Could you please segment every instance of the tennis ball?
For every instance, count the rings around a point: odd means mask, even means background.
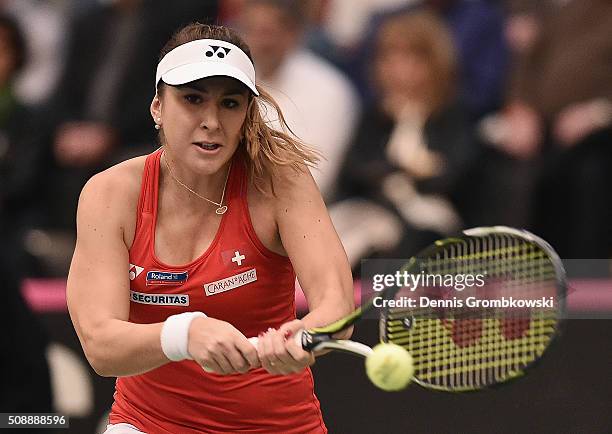
[[[365,359],[366,372],[372,383],[381,389],[387,391],[398,391],[403,389],[409,384],[413,377],[414,369],[412,355],[399,345],[388,343],[380,343],[373,348],[373,352]]]

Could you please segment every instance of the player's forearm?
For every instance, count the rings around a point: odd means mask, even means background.
[[[326,297],[318,303],[316,307],[312,308],[308,314],[302,318],[302,320],[307,328],[326,326],[351,313],[354,308],[353,300],[347,297],[338,296],[334,297]],[[335,339],[349,339],[352,333],[352,328],[334,334]]]
[[[110,320],[87,335],[81,337],[82,344],[89,363],[99,375],[109,377],[129,376],[143,373],[156,368],[168,362],[161,348],[160,335],[163,323],[147,324],[137,324],[116,319]]]

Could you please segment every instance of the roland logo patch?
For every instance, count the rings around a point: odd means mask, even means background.
[[[244,272],[227,278],[212,282],[203,284],[206,296],[211,296],[251,283],[257,280],[256,268]]]
[[[174,272],[152,271],[147,272],[146,283],[147,286],[152,285],[179,285],[183,284],[187,281],[188,277],[188,272]]]

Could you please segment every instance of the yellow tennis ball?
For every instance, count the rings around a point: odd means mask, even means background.
[[[413,377],[414,369],[412,355],[399,345],[388,343],[380,343],[373,348],[373,352],[365,359],[366,372],[372,383],[381,389],[387,391],[398,391],[403,389],[409,384]]]

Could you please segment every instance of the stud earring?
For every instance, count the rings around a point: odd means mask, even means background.
[[[157,130],[160,130],[161,128],[162,127],[158,124],[155,124],[154,128]]]
[[[161,121],[161,117],[157,117],[159,118],[156,118],[156,123],[154,128],[157,130],[160,130],[161,128],[161,124],[160,126]]]

